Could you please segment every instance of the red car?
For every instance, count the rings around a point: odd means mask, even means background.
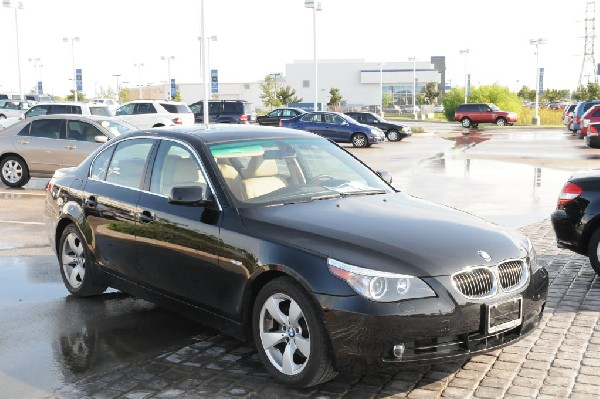
[[[487,103],[470,103],[459,105],[455,112],[455,121],[460,121],[462,126],[466,128],[472,126],[476,126],[480,123],[493,123],[499,126],[511,125],[517,121],[517,114],[514,112],[501,111],[495,104]]]
[[[580,133],[578,137],[582,140],[587,134],[591,123],[600,122],[600,104],[596,104],[583,114],[581,126]]]

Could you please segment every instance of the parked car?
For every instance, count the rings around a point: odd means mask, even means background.
[[[584,142],[587,147],[594,148],[600,148],[600,122],[591,122],[587,128],[587,133],[584,138]]]
[[[180,312],[240,339],[253,339],[264,366],[278,383],[297,388],[312,386],[333,378],[337,372],[393,363],[417,364],[459,360],[507,346],[528,335],[540,323],[548,289],[548,273],[537,261],[531,241],[519,233],[513,233],[461,211],[428,202],[395,190],[378,174],[337,145],[314,134],[296,130],[256,126],[216,126],[210,130],[194,128],[160,129],[123,135],[104,145],[76,168],[58,170],[48,185],[44,218],[51,248],[56,252],[60,273],[67,289],[75,298],[102,294],[109,286]]]
[[[362,112],[353,111],[344,113],[360,123],[379,128],[385,133],[386,137],[389,141],[399,141],[413,134],[409,125],[400,123],[393,123],[388,121],[376,114],[369,112]]]
[[[359,123],[353,119],[341,113],[335,112],[309,112],[290,119],[285,119],[280,121],[280,126],[285,127],[313,132],[337,142],[344,143],[351,143],[355,147],[368,147],[374,144],[383,142],[385,138],[383,131],[378,128]]]
[[[600,103],[591,106],[583,115],[582,114],[580,128],[578,134],[578,139],[583,139],[587,134],[590,124],[596,122],[600,122]]]
[[[306,111],[299,108],[278,108],[273,110],[265,115],[261,115],[256,117],[257,122],[261,125],[266,126],[279,126],[279,121],[283,119],[289,119],[294,117],[298,115],[306,113]]]
[[[563,120],[563,124],[570,130],[570,125],[573,118],[573,112],[575,109],[578,103],[572,103],[570,104],[564,108]]]
[[[21,100],[0,100],[0,119],[17,118],[26,112],[32,105],[29,101]]]
[[[110,110],[113,115],[115,114],[117,109],[119,108],[121,104],[118,100],[110,98],[95,98],[90,101],[90,103],[95,104],[99,104],[107,106]]]
[[[10,187],[20,187],[24,185],[33,177],[51,177],[58,168],[77,165],[103,143],[121,134],[136,130],[133,126],[110,117],[69,115],[50,115],[27,118],[10,126],[0,132],[0,177],[3,183]]]
[[[242,124],[256,123],[257,119],[256,112],[253,104],[243,100],[209,100],[209,105],[208,107],[210,123],[219,123]],[[190,105],[190,107],[194,113],[195,123],[204,123],[203,100]]]
[[[572,175],[564,185],[558,198],[556,210],[551,214],[551,220],[557,239],[558,248],[566,248],[577,253],[588,256],[592,267],[596,273],[600,275],[600,170],[591,170],[578,172]]]
[[[25,94],[25,100],[35,102],[53,102],[54,100],[52,97],[44,94],[40,94],[30,93],[29,94]]]
[[[122,105],[117,110],[115,116],[135,126],[139,129],[143,129],[157,127],[181,125],[190,125],[194,124],[194,115],[188,106],[181,102],[161,100],[135,100]]]
[[[570,123],[569,128],[573,133],[580,134],[581,124],[582,117],[585,112],[595,104],[600,104],[600,100],[593,100],[587,101],[579,102],[576,106],[573,111],[573,117]]]
[[[462,126],[466,128],[472,126],[476,126],[480,123],[492,123],[499,126],[512,125],[517,121],[518,117],[515,112],[501,111],[495,104],[489,103],[470,103],[459,105],[455,112],[454,121],[460,121]]]
[[[90,116],[88,115],[107,116],[111,116],[111,113],[108,107],[101,105],[89,104],[74,102],[51,102],[49,103],[39,103],[33,106],[20,117],[23,119],[36,116],[56,114],[76,114]]]

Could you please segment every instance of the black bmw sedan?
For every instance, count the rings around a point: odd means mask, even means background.
[[[51,245],[57,254],[60,272],[69,293],[80,297],[102,294],[109,286],[181,312],[240,339],[253,339],[264,365],[278,382],[293,387],[306,387],[327,381],[339,371],[362,370],[367,366],[389,362],[422,363],[469,357],[513,343],[533,330],[542,316],[548,287],[548,274],[538,264],[529,239],[457,210],[434,204],[395,190],[381,177],[339,146],[314,134],[290,129],[224,125],[220,126],[160,129],[123,135],[105,144],[75,168],[58,170],[48,185],[44,218]]]

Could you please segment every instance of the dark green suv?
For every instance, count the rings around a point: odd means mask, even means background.
[[[219,123],[242,124],[256,123],[256,114],[255,109],[252,103],[242,100],[209,100],[209,107],[208,105],[210,123]],[[191,110],[194,113],[195,123],[204,123],[203,105],[204,101],[199,101],[190,105]]]

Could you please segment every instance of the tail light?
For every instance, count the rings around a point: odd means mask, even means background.
[[[283,127],[283,120],[280,120],[279,123],[279,127]]]
[[[183,124],[183,120],[180,118],[176,118],[172,120],[175,125],[181,125]]]
[[[598,134],[598,132],[597,125],[593,124],[591,124],[588,129],[588,135],[592,136],[597,136]]]
[[[571,182],[567,182],[563,187],[562,191],[559,195],[557,205],[564,205],[579,197],[583,193],[583,189],[576,184]]]
[[[248,115],[244,114],[242,114],[241,116],[240,114],[239,121],[242,123],[248,123]]]

